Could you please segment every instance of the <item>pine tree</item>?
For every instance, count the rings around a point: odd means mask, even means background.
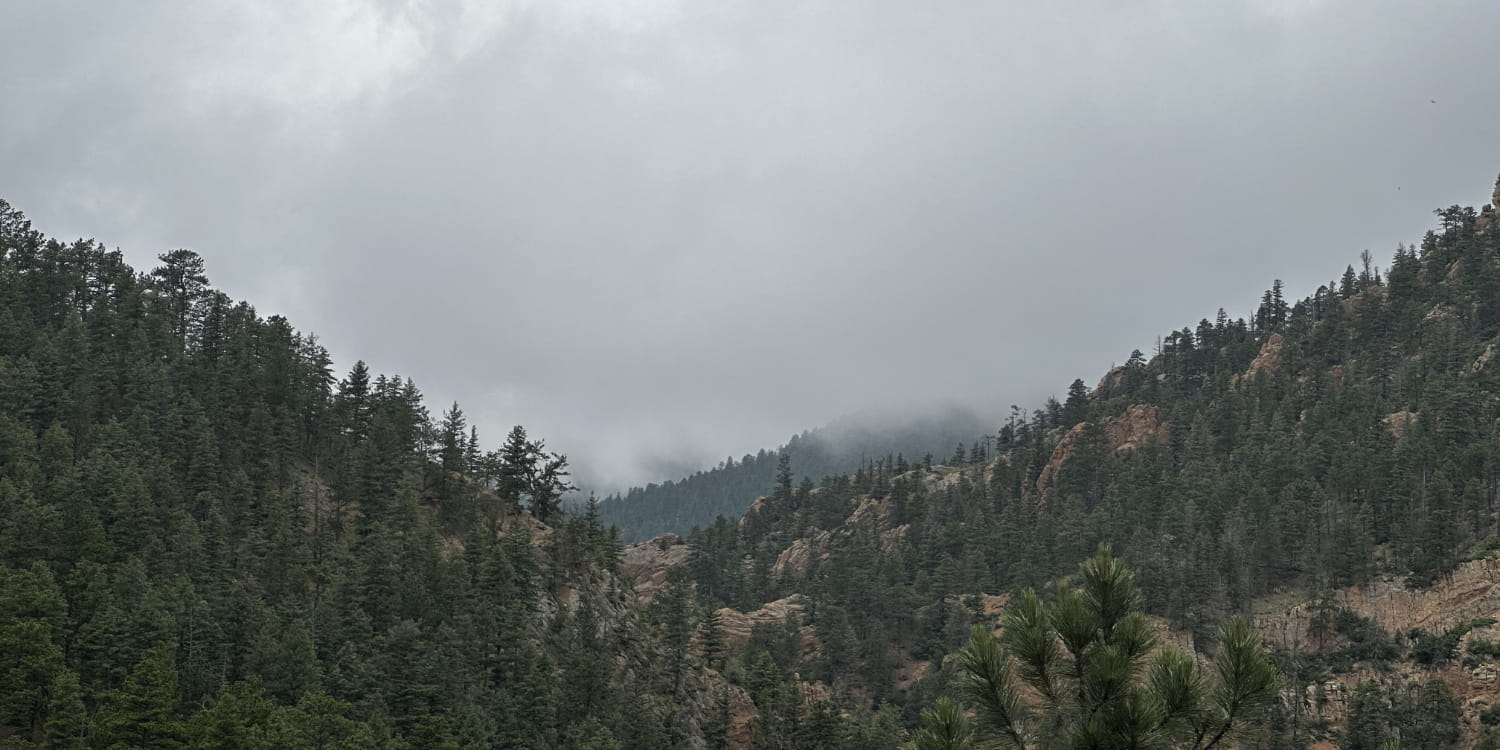
[[[1070,427],[1084,421],[1088,415],[1088,405],[1089,391],[1082,379],[1075,379],[1069,386],[1067,397],[1063,407],[1061,424],[1065,427]]]
[[[167,749],[181,747],[186,727],[177,715],[177,676],[172,649],[168,644],[161,644],[148,650],[132,670],[120,689],[114,693],[101,709],[96,723],[103,746],[125,750]]]
[[[996,640],[985,626],[977,626],[958,658],[967,678],[965,692],[974,703],[980,735],[1002,746],[1024,750],[1049,747],[1166,747],[1199,750],[1223,746],[1231,734],[1259,714],[1275,696],[1276,672],[1262,651],[1259,637],[1242,618],[1232,618],[1220,631],[1219,649],[1211,676],[1202,673],[1189,655],[1158,644],[1140,609],[1142,600],[1132,573],[1104,544],[1095,556],[1081,564],[1079,585],[1056,585],[1047,601],[1028,588],[1005,620],[1004,639]],[[1030,705],[1020,685],[1033,689],[1041,701]]]
[[[703,620],[700,626],[700,645],[705,665],[711,669],[719,670],[723,668],[727,646],[723,629],[723,619],[718,609],[714,609]]]
[[[535,470],[536,456],[525,430],[521,425],[517,425],[509,432],[497,458],[499,472],[497,491],[503,498],[519,504],[530,483],[530,478]]]
[[[784,450],[778,453],[776,467],[774,492],[777,499],[785,501],[790,499],[793,485],[793,475],[791,467],[790,451]]]
[[[44,746],[48,750],[82,750],[86,745],[89,725],[88,716],[83,703],[78,675],[70,670],[61,670],[55,675],[49,688],[47,717],[44,726]]]
[[[355,443],[365,439],[369,433],[372,408],[370,376],[368,366],[361,360],[355,363],[346,379],[340,382],[336,400],[341,430]]]
[[[909,746],[910,750],[969,750],[971,746],[972,731],[968,719],[960,706],[949,698],[944,697],[937,700],[934,705],[923,709],[921,713],[923,725],[915,734],[912,742]]]
[[[203,258],[191,250],[180,249],[159,255],[162,265],[153,270],[151,275],[157,289],[166,302],[172,319],[172,332],[184,346],[193,330],[199,303],[207,295],[208,283]]]

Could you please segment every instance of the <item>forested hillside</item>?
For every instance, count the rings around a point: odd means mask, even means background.
[[[1460,562],[1489,555],[1499,543],[1500,414],[1500,233],[1493,210],[1452,207],[1437,211],[1438,225],[1417,247],[1399,247],[1388,269],[1378,269],[1368,254],[1302,300],[1287,299],[1280,283],[1272,284],[1249,320],[1219,315],[1168,334],[1150,359],[1137,352],[1092,388],[1075,381],[1064,402],[1013,417],[997,430],[998,457],[930,468],[883,457],[818,485],[783,482],[739,521],[723,520],[690,536],[692,569],[704,592],[740,611],[792,600],[817,656],[775,660],[782,674],[820,682],[870,705],[895,704],[910,726],[917,707],[949,689],[941,659],[961,645],[972,622],[993,622],[999,596],[1062,575],[1106,541],[1139,572],[1147,610],[1202,643],[1224,617],[1288,602],[1316,614],[1314,632],[1281,651],[1287,692],[1257,746],[1302,747],[1321,738],[1370,749],[1422,718],[1441,725],[1407,733],[1407,747],[1469,747],[1500,709],[1479,715],[1500,695],[1473,695],[1461,718],[1450,685],[1431,670],[1459,659],[1459,641],[1498,612],[1462,622],[1436,615],[1405,632],[1388,632],[1335,596],[1361,602],[1361,585],[1391,580],[1414,591],[1441,584]],[[1345,713],[1325,709],[1325,683],[1337,677],[1358,698]],[[1495,669],[1484,636],[1464,662],[1471,669]]]
[[[929,415],[857,415],[793,436],[776,451],[762,450],[736,460],[732,455],[715,467],[676,480],[654,483],[609,496],[599,504],[602,518],[620,528],[623,540],[632,542],[666,532],[681,533],[713,523],[720,515],[736,519],[755,499],[771,492],[783,454],[794,476],[816,478],[853,472],[872,457],[910,457],[915,461],[945,460],[957,453],[982,452],[992,445],[975,439],[989,429],[974,411],[952,407]]]
[[[409,378],[372,374],[358,362],[340,379],[317,340],[209,287],[201,257],[185,249],[161,255],[161,266],[142,274],[97,242],[59,243],[33,230],[21,214],[0,201],[0,746],[8,748],[210,748],[679,747],[698,725],[671,698],[676,687],[654,668],[661,646],[655,622],[637,612],[629,586],[615,575],[617,544],[592,513],[562,518],[556,500],[567,484],[566,462],[517,428],[497,450],[485,451],[456,404],[435,421]]]
[[[0,747],[64,748],[660,748],[893,749],[910,739],[923,709],[960,694],[956,653],[976,625],[992,629],[1026,586],[1066,606],[1066,576],[1105,542],[1135,573],[1143,608],[1160,637],[1208,659],[1225,618],[1242,614],[1264,634],[1279,674],[1267,716],[1236,739],[1243,748],[1500,747],[1500,633],[1495,551],[1500,549],[1500,226],[1492,209],[1442,208],[1435,230],[1380,269],[1368,255],[1304,299],[1290,300],[1275,282],[1248,320],[1220,314],[1166,335],[1151,357],[1136,352],[1091,388],[1085,383],[945,455],[863,454],[852,472],[793,469],[796,451],[755,457],[770,470],[771,489],[738,518],[721,517],[684,538],[667,535],[623,550],[594,507],[562,509],[569,462],[519,427],[488,451],[456,403],[434,419],[413,382],[356,364],[340,377],[317,340],[212,289],[199,255],[177,250],[143,274],[94,241],[52,242],[0,203]],[[728,468],[703,486],[727,487]]]

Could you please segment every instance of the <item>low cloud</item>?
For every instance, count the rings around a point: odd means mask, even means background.
[[[319,335],[345,367],[357,357],[418,380],[436,412],[457,398],[491,443],[517,422],[571,455],[582,476],[604,488],[751,451],[858,409],[950,399],[988,409],[1037,401],[1221,307],[1242,316],[1276,276],[1299,296],[1332,278],[1367,247],[1380,259],[1427,228],[1430,208],[1483,198],[1500,166],[1491,33],[1500,11],[1491,3],[1324,2],[975,4],[959,8],[906,3],[417,3],[348,1],[254,5],[22,3],[10,10],[0,95],[14,104],[0,124],[3,195],[53,235],[98,237],[144,268],[163,250],[189,246],[204,255],[216,284]]]

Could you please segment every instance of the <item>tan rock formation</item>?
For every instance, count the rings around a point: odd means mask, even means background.
[[[882,552],[889,552],[893,550],[900,544],[905,541],[906,535],[910,528],[910,524],[902,524],[886,530],[881,533],[881,539],[880,548]]]
[[[861,500],[845,521],[843,526],[850,527],[865,525],[876,525],[881,524],[888,518],[892,508],[890,500],[878,500],[868,497]]]
[[[748,519],[753,516],[762,513],[766,511],[767,501],[767,497],[762,497],[754,500],[747,510],[741,517],[738,522],[738,527],[743,528],[746,524]]]
[[[778,555],[770,570],[773,580],[788,577],[800,577],[806,573],[812,561],[816,559],[820,560],[827,557],[827,543],[831,533],[824,531],[817,531],[812,537],[796,539]]]
[[[726,642],[738,646],[748,641],[752,629],[756,624],[765,623],[782,624],[794,615],[800,617],[806,610],[809,601],[804,595],[796,594],[764,604],[757,610],[746,613],[726,607],[718,610],[721,629]]]
[[[1278,333],[1271,333],[1263,344],[1257,355],[1252,361],[1243,377],[1248,378],[1259,372],[1272,372],[1280,365],[1282,350],[1284,343],[1283,337]]]
[[[1087,423],[1079,423],[1071,428],[1056,445],[1053,452],[1039,474],[1036,484],[1036,488],[1039,492],[1043,492],[1062,465],[1074,452],[1078,441]]]
[[[1415,412],[1403,410],[1386,415],[1381,421],[1393,437],[1400,439],[1408,427],[1417,420],[1419,415]]]
[[[726,732],[727,745],[734,750],[742,750],[750,747],[752,736],[751,724],[758,712],[747,690],[726,681],[724,685],[729,707],[729,726]]]
[[[1110,450],[1114,455],[1137,449],[1151,442],[1164,442],[1170,439],[1170,430],[1158,407],[1149,405],[1137,404],[1131,406],[1120,416],[1110,420],[1107,424]]]
[[[998,618],[1003,612],[1010,599],[1010,593],[1000,595],[980,594],[980,610],[982,615],[987,618]]]
[[[1105,391],[1118,385],[1122,382],[1126,369],[1122,366],[1115,366],[1106,372],[1101,378],[1096,387],[1095,392]]]
[[[1416,627],[1438,634],[1467,621],[1482,617],[1500,618],[1500,558],[1486,558],[1465,563],[1426,589],[1410,589],[1403,581],[1392,578],[1381,579],[1368,584],[1342,589],[1333,594],[1335,605],[1353,610],[1371,619],[1389,632],[1407,631]],[[1312,604],[1300,604],[1289,609],[1258,612],[1254,621],[1268,640],[1288,648],[1307,648],[1315,640],[1308,634],[1309,624],[1318,611]]]
[[[1109,450],[1113,456],[1137,449],[1153,442],[1163,442],[1170,439],[1170,427],[1157,406],[1136,404],[1130,406],[1120,416],[1108,418],[1104,424]],[[1072,455],[1087,423],[1081,423],[1072,427],[1057,444],[1049,460],[1039,474],[1036,486],[1039,491],[1043,491],[1064,462]]]
[[[634,582],[637,598],[642,604],[651,601],[657,591],[665,584],[671,569],[686,563],[691,554],[691,548],[677,535],[668,533],[638,544],[628,546],[623,550],[621,560],[621,573]]]
[[[1485,349],[1476,359],[1472,365],[1472,371],[1477,372],[1484,371],[1496,355],[1496,348],[1494,342],[1486,345]]]

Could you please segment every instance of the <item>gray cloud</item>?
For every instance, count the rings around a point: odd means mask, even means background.
[[[582,475],[601,483],[645,480],[675,457],[707,461],[779,442],[792,432],[871,405],[959,400],[985,407],[1035,402],[1221,307],[1243,316],[1275,276],[1301,296],[1369,248],[1382,260],[1427,229],[1430,208],[1481,199],[1500,167],[1493,4],[1325,1],[992,3],[590,2],[429,4],[349,1],[280,5],[23,3],[8,10],[0,94],[11,106],[0,120],[0,193],[53,235],[99,237],[147,267],[156,252],[185,245],[203,253],[215,283],[320,335],[345,367],[355,356],[417,379],[437,410],[457,398],[491,442],[517,421],[571,454]]]

